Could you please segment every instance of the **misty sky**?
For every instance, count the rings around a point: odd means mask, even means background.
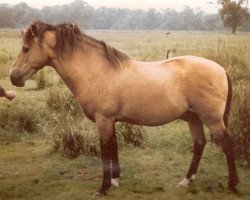
[[[216,2],[216,0],[83,0],[88,3],[92,6],[96,8],[103,6],[108,7],[116,7],[134,9],[142,9],[146,10],[150,8],[162,9],[167,8],[173,8],[179,11],[186,5],[192,8],[195,8],[200,7],[200,8],[208,13],[216,13],[218,9],[216,4],[211,5],[209,2]],[[39,0],[41,1],[33,0],[0,0],[0,3],[15,4],[17,4],[21,2],[26,2],[30,7],[41,8],[46,5],[50,6],[68,4],[74,1],[75,0]]]

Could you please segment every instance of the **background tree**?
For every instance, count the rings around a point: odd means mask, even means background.
[[[218,0],[218,2],[222,7],[219,11],[221,18],[225,27],[228,27],[232,28],[232,33],[235,34],[237,27],[238,27],[243,24],[247,19],[249,15],[248,9],[247,6],[247,0],[239,0],[238,2],[233,0]]]
[[[30,7],[25,3],[21,3],[12,7],[10,12],[12,12],[14,16],[15,22],[15,27],[23,27],[30,23],[31,19],[41,19],[40,14],[38,9],[35,9]]]
[[[1,4],[0,7],[0,27],[5,28],[11,28],[15,27],[15,21],[13,13],[10,7],[6,4]]]
[[[0,28],[24,28],[35,20],[40,20],[49,23],[53,23],[70,22],[75,23],[82,28],[87,29],[136,30],[192,30],[196,31],[200,30],[211,31],[219,31],[223,30],[222,19],[221,21],[219,13],[212,14],[208,14],[197,8],[196,10],[185,5],[181,11],[177,11],[174,9],[163,9],[155,10],[157,9],[142,10],[140,9],[134,10],[122,8],[106,8],[108,7],[94,8],[86,2],[82,0],[75,0],[74,2],[64,5],[50,6],[46,6],[41,9],[35,9],[30,7],[25,3],[21,3],[16,5],[0,4]],[[222,6],[221,13],[226,21],[223,21],[229,25],[235,21],[231,19],[237,18],[236,19],[237,28],[241,24],[240,30],[246,31],[250,31],[250,16],[244,25],[243,23],[247,10],[246,6],[247,0],[236,1],[228,0],[220,0]],[[242,7],[244,11],[234,17],[236,12],[234,7]],[[231,17],[227,10],[231,10],[231,6],[227,6],[232,2],[234,2],[233,13]]]

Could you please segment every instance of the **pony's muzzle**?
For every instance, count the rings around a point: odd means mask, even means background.
[[[20,72],[15,70],[11,70],[10,73],[10,78],[12,85],[16,86],[17,87],[23,87],[25,84],[23,80],[23,78],[20,73]]]

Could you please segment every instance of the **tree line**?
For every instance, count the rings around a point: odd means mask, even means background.
[[[141,9],[135,10],[116,8],[109,8],[105,7],[95,8],[82,0],[77,0],[70,4],[59,6],[46,6],[41,9],[30,8],[26,3],[22,3],[11,6],[7,4],[0,4],[0,28],[21,28],[25,27],[33,21],[36,20],[41,20],[50,23],[57,23],[66,21],[78,24],[81,27],[87,29],[102,29],[125,30],[186,30],[209,31],[224,30],[223,26],[223,22],[219,13],[215,14],[208,14],[198,8],[196,9],[191,9],[190,7],[186,6],[179,12],[174,9],[167,9],[157,10],[152,8],[146,11]],[[250,19],[240,27],[241,30],[250,31]]]

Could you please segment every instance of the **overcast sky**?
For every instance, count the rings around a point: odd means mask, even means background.
[[[167,8],[172,8],[178,10],[182,10],[183,6],[187,5],[188,6],[192,8],[200,8],[208,13],[216,13],[218,9],[216,4],[212,5],[208,3],[211,2],[216,2],[216,0],[83,0],[92,6],[96,8],[103,6],[108,7],[116,7],[134,9],[142,9],[146,10],[150,8],[162,9]],[[75,0],[0,0],[0,3],[15,4],[17,4],[21,2],[26,2],[30,7],[41,8],[44,6],[50,6],[68,4],[74,1]]]

